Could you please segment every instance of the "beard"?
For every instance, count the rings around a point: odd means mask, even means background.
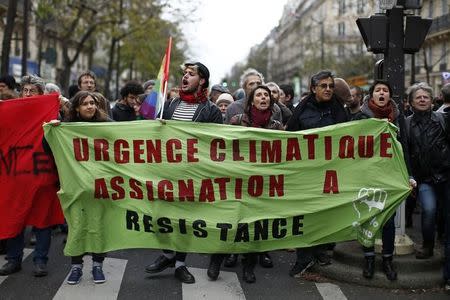
[[[347,106],[351,109],[357,108],[359,103],[357,102],[359,101],[354,101],[347,104]]]

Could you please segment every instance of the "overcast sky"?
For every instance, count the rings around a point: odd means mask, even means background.
[[[191,51],[190,51],[188,59],[197,60],[203,63],[209,68],[211,75],[210,81],[211,85],[218,83],[231,69],[236,62],[244,60],[248,54],[251,47],[263,41],[273,27],[277,26],[282,14],[286,0],[228,0],[224,1],[214,0],[199,0],[200,4],[195,14],[195,18],[200,21],[190,24],[182,29],[189,41]]]

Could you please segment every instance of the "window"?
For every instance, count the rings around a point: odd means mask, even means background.
[[[364,51],[364,45],[363,43],[359,43],[357,44],[356,45],[356,53],[363,53]]]
[[[443,15],[448,14],[449,11],[448,2],[447,0],[443,0],[441,1],[442,7],[442,13]]]
[[[339,45],[338,48],[338,56],[342,57],[345,56],[345,47],[343,45]]]
[[[445,64],[447,61],[446,56],[447,58],[447,43],[445,41],[442,43],[441,54],[441,58],[440,56],[441,62],[440,60],[441,64]]]
[[[339,0],[339,15],[341,15],[345,14],[346,9],[345,0]]]
[[[338,35],[341,36],[345,36],[345,24],[344,22],[340,22],[338,25]]]
[[[357,13],[359,14],[364,13],[364,1],[362,0],[357,0]]]
[[[429,10],[428,17],[431,18],[433,17],[433,0],[430,0],[429,3]]]

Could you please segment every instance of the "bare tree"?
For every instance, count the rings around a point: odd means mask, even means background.
[[[14,29],[15,25],[15,19],[17,14],[17,10],[18,0],[9,0],[8,4],[7,19],[6,25],[4,33],[2,45],[1,62],[1,74],[3,75],[8,74],[9,70],[9,59],[11,46],[11,42]]]

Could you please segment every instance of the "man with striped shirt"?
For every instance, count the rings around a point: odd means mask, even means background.
[[[194,63],[186,63],[182,66],[183,74],[180,91],[179,92],[180,96],[166,103],[164,108],[163,119],[167,119],[184,121],[217,123],[222,124],[222,115],[218,107],[208,100],[209,71],[206,66],[199,62]],[[168,250],[163,250],[163,255],[159,256],[154,263],[146,267],[146,272],[151,273],[157,273],[162,271],[169,267],[175,267],[175,277],[184,283],[195,283],[195,278],[188,270],[185,265],[186,253],[180,252],[175,252]]]
[[[202,122],[223,123],[220,110],[210,101],[208,101],[209,71],[206,66],[199,62],[193,63],[186,63],[182,66],[183,74],[180,91],[179,92],[180,96],[165,104],[163,119],[168,119],[186,121]]]

